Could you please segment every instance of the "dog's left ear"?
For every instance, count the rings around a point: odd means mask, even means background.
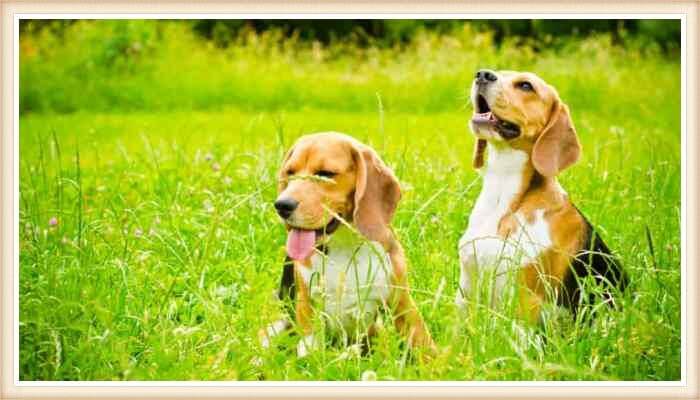
[[[389,226],[401,196],[399,181],[392,172],[371,148],[358,144],[353,144],[353,157],[356,163],[357,173],[354,200],[353,222],[360,232],[370,240],[385,244],[389,243],[391,235]]]
[[[532,156],[533,165],[538,172],[546,177],[554,177],[566,168],[572,165],[579,159],[581,151],[581,146],[575,131],[568,107],[562,102],[558,100],[555,103],[548,123],[534,145]]]

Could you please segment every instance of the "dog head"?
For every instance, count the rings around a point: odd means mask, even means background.
[[[474,166],[479,169],[483,164],[483,152],[488,142],[496,146],[507,146],[524,151],[529,154],[534,167],[541,175],[548,177],[554,176],[577,161],[580,155],[581,149],[567,106],[561,101],[555,89],[533,73],[522,72],[480,70],[476,74],[471,91],[471,98],[474,108],[474,113],[469,125],[477,138],[474,156]]]
[[[278,196],[274,204],[278,213],[288,227],[287,253],[292,259],[303,260],[310,256],[318,240],[333,233],[341,223],[335,215],[352,222],[359,232],[369,239],[386,245],[391,236],[389,225],[400,198],[400,190],[398,180],[372,149],[350,137],[339,133],[319,133],[301,137],[286,154],[278,175],[279,179]]]

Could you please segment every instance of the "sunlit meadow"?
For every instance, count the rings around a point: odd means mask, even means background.
[[[301,42],[271,33],[247,36],[223,50],[194,37],[177,22],[77,22],[60,38],[49,33],[21,39],[20,202],[20,379],[24,380],[357,380],[369,376],[389,380],[680,380],[680,58],[645,46],[615,45],[606,34],[573,40],[537,52],[525,42],[494,45],[491,35],[465,28],[448,35],[421,33],[405,45],[387,48]],[[472,137],[466,126],[471,110],[466,94],[475,70],[480,67],[533,71],[555,86],[570,107],[585,153],[578,164],[563,173],[560,180],[575,203],[599,229],[632,277],[620,311],[603,308],[593,322],[575,323],[562,316],[549,318],[535,333],[507,311],[475,306],[464,316],[453,305],[459,271],[457,245],[481,184],[471,165]],[[261,350],[255,333],[283,312],[274,296],[284,256],[285,231],[275,214],[276,172],[285,149],[301,134],[328,130],[346,132],[373,146],[400,178],[403,194],[393,225],[407,253],[414,296],[441,351],[428,364],[411,359],[391,323],[378,335],[369,354],[362,355],[331,344],[303,360],[295,357],[295,337],[281,337],[270,351]]]

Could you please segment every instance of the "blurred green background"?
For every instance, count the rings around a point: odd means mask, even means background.
[[[532,59],[554,53],[565,55],[573,44],[590,38],[639,53],[640,58],[660,53],[678,59],[680,50],[680,22],[672,20],[474,20],[256,20],[118,21],[26,20],[20,22],[21,37],[20,108],[22,112],[126,111],[133,110],[207,109],[233,105],[250,109],[298,109],[305,106],[319,106],[347,110],[374,110],[375,104],[372,91],[400,87],[403,77],[390,70],[380,55],[422,54],[418,44],[427,45],[426,41],[461,52],[485,50],[492,54],[480,53],[477,61],[482,65],[501,67],[495,54],[505,52],[516,59]],[[411,71],[411,82],[417,82],[424,95],[423,101],[413,101],[413,93],[386,97],[384,106],[411,111],[438,111],[454,100],[463,88],[457,74],[466,67],[460,55],[452,60],[416,60],[421,64]],[[340,66],[332,75],[322,74],[318,85],[302,81],[300,67],[315,63]],[[344,92],[328,93],[325,83],[348,82]],[[353,74],[359,79],[349,80],[347,74],[357,67]],[[439,68],[426,64],[444,62]]]

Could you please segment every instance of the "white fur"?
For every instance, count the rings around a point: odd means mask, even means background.
[[[509,207],[517,194],[521,191],[522,176],[529,157],[525,152],[505,147],[500,148],[489,144],[488,151],[488,162],[483,175],[483,186],[469,219],[469,224],[459,243],[459,252],[461,264],[460,277],[460,289],[457,293],[456,303],[461,306],[465,304],[465,298],[472,289],[472,279],[485,276],[487,271],[495,276],[493,297],[497,300],[502,293],[509,273],[523,267],[537,258],[542,251],[552,244],[549,227],[544,217],[544,210],[536,210],[533,223],[527,223],[523,215],[518,213],[514,216],[520,227],[505,240],[498,235],[499,220],[509,211]]]
[[[313,334],[310,334],[305,336],[298,342],[297,347],[297,356],[300,358],[306,357],[310,352],[318,346],[317,341]]]
[[[314,305],[318,306],[317,311],[321,311],[330,323],[331,327],[342,330],[350,334],[354,333],[356,328],[365,327],[373,322],[380,306],[386,303],[390,294],[391,277],[393,270],[389,256],[378,242],[369,242],[345,226],[341,227],[325,241],[328,255],[317,252],[311,257],[311,267],[301,267],[300,272],[303,280],[309,288]],[[310,348],[308,340],[303,340],[298,347],[298,354],[307,354]]]
[[[270,340],[276,336],[283,332],[290,327],[290,322],[286,319],[280,319],[267,326],[265,334],[261,339],[261,343],[262,347],[266,349],[270,347]]]

